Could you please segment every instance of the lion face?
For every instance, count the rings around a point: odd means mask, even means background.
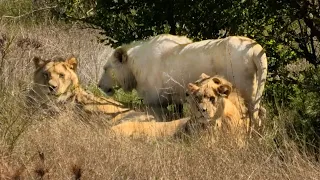
[[[73,88],[78,85],[79,81],[77,76],[75,72],[77,64],[77,60],[74,58],[67,59],[63,61],[63,60],[56,61],[50,60],[45,60],[35,57],[33,60],[35,64],[36,70],[34,74],[34,82],[35,84],[33,90],[40,96],[57,96],[59,97],[64,95]]]
[[[193,114],[197,119],[203,117],[207,119],[211,119],[218,116],[223,112],[218,110],[221,108],[224,98],[228,97],[232,90],[231,83],[220,77],[216,76],[212,77],[202,74],[200,79],[194,83],[189,83],[188,85],[186,94],[188,103],[190,104],[191,110]]]
[[[118,86],[122,87],[124,91],[130,91],[134,89],[136,87],[137,83],[135,78],[131,70],[128,65],[128,57],[127,53],[125,49],[120,47],[115,50],[110,56],[107,60],[107,61],[104,67],[104,71],[98,84],[99,88],[103,90],[107,95],[113,95],[114,93],[114,86]]]

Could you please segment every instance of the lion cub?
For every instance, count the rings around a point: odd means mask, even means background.
[[[200,79],[194,83],[189,83],[187,93],[187,100],[190,105],[191,110],[193,114],[193,119],[205,119],[209,120],[212,126],[215,133],[224,134],[230,134],[238,139],[238,143],[242,146],[245,136],[245,135],[248,130],[249,121],[248,112],[243,99],[235,89],[233,89],[232,84],[225,79],[218,76],[210,77],[206,74],[202,74]]]

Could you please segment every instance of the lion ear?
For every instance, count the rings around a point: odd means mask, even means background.
[[[215,84],[221,84],[221,80],[217,77],[213,77],[212,80]]]
[[[72,70],[76,71],[78,62],[77,63],[77,59],[74,57],[70,57],[72,58],[66,59],[65,63],[66,62]]]
[[[199,79],[195,82],[196,84],[200,83],[209,78],[210,78],[210,76],[204,73],[202,73],[199,78],[201,79]]]
[[[224,84],[218,87],[218,93],[223,96],[226,97],[228,97],[230,94],[232,90],[232,87],[228,85]]]
[[[36,68],[42,67],[45,63],[46,65],[46,60],[44,60],[37,56],[36,55],[33,59],[34,64]]]
[[[200,76],[200,79],[206,79],[210,78],[210,76],[204,73],[203,72]]]
[[[200,88],[196,85],[192,83],[189,83],[187,89],[188,87],[188,91],[189,89],[191,93],[195,93],[195,92],[199,91]]]
[[[114,57],[116,58],[117,62],[120,62],[122,64],[127,62],[128,58],[128,57],[127,53],[125,49],[121,47],[120,47],[116,49],[114,53]]]

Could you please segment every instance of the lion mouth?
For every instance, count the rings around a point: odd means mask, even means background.
[[[49,94],[47,95],[52,96],[59,96],[61,94],[54,91],[51,91],[47,93]]]
[[[56,91],[54,90],[48,90],[50,91],[46,94],[51,95],[55,95],[56,93]]]
[[[56,97],[61,95],[62,94],[64,93],[61,93],[56,90],[51,90],[50,88],[50,91],[48,93],[49,96],[56,96]]]

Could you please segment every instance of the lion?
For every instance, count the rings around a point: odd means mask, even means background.
[[[212,138],[224,136],[235,138],[238,146],[242,148],[245,144],[245,137],[248,131],[249,123],[248,111],[241,96],[229,81],[219,76],[211,77],[205,74],[202,74],[200,79],[193,83],[188,84],[186,93],[187,101],[190,105],[191,112],[194,116],[167,122],[158,122],[154,121],[150,122],[125,122],[112,127],[111,129],[118,135],[124,136],[161,138],[172,137],[180,138],[185,137],[194,137],[195,134],[203,135],[208,137],[213,132],[216,136]]]
[[[231,83],[225,79],[219,76],[215,76],[211,77],[205,74],[202,74],[200,79],[194,83],[189,83],[187,88],[186,99],[190,106],[191,111],[193,114],[193,119],[197,119],[204,118],[209,120],[214,132],[220,135],[224,135],[228,134],[236,137],[239,144],[244,144],[244,140],[245,136],[249,131],[249,123],[248,110],[245,105],[244,100],[236,89],[233,88]]]
[[[259,106],[264,89],[267,73],[267,57],[261,45],[249,38],[237,36],[231,36],[226,38],[193,42],[189,39],[183,36],[178,36],[167,34],[163,34],[151,38],[148,40],[135,42],[118,47],[109,55],[104,66],[104,71],[99,81],[98,85],[106,94],[111,95],[114,93],[113,87],[121,87],[126,91],[136,90],[146,105],[150,106],[158,120],[165,119],[163,114],[167,113],[166,107],[170,104],[176,104],[179,108],[185,101],[185,89],[189,83],[196,81],[202,72],[210,76],[219,75],[224,77],[234,85],[242,95],[248,108],[250,117],[257,122],[261,123],[259,113],[265,110]]]
[[[74,104],[81,109],[89,113],[101,113],[109,115],[112,117],[111,122],[119,122],[127,120],[136,119],[143,121],[155,119],[154,117],[141,112],[137,112],[128,108],[124,107],[124,105],[110,98],[98,97],[89,92],[88,92],[81,87],[78,76],[76,73],[77,65],[77,59],[73,57],[66,59],[58,58],[54,60],[45,60],[38,57],[34,57],[33,60],[36,69],[34,73],[34,79],[33,77],[34,84],[28,96],[28,105],[37,104],[41,104],[42,107],[46,107],[48,102],[64,103],[69,102],[69,104]]]

